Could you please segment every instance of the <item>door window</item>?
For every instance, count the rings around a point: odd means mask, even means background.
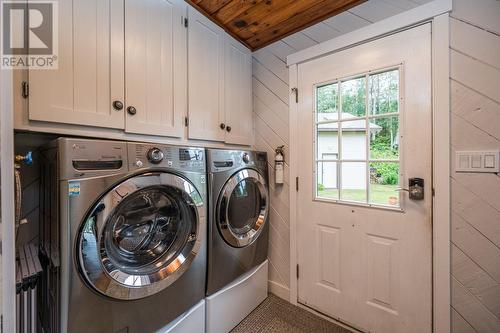
[[[401,71],[399,67],[377,71],[373,71],[353,77],[339,79],[328,83],[315,86],[315,150],[316,154],[315,177],[315,199],[398,208],[401,207],[399,194],[397,190],[401,178],[400,167],[400,147],[402,136],[400,125],[401,110],[400,75]]]

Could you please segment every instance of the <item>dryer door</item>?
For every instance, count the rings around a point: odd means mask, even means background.
[[[252,169],[243,169],[232,176],[225,184],[219,196],[216,212],[216,218],[219,230],[222,236],[227,243],[234,247],[243,247],[247,246],[257,239],[262,231],[267,220],[268,210],[268,190],[265,178],[258,172]]]
[[[124,181],[107,192],[94,206],[84,221],[78,235],[77,248],[79,270],[85,282],[93,289],[102,294],[115,299],[128,300],[143,298],[159,292],[173,283],[187,270],[201,247],[200,216],[204,216],[204,204],[200,195],[194,186],[187,180],[174,174],[158,172],[137,175]]]

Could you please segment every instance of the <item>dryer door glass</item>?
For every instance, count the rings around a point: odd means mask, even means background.
[[[249,245],[259,236],[262,231],[267,218],[268,206],[268,193],[266,181],[258,172],[252,169],[246,169],[240,171],[231,177],[225,185],[221,194],[217,210],[217,217],[219,228],[224,239],[231,245],[235,247],[241,247]]]
[[[138,299],[159,292],[178,279],[189,266],[200,248],[200,216],[204,216],[201,196],[191,183],[176,175],[158,172],[139,175],[128,179],[107,192],[95,206],[84,222],[79,237],[79,260],[80,270],[88,285],[104,295],[119,299]]]

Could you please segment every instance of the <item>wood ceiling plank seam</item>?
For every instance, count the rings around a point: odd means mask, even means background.
[[[259,35],[245,41],[250,45],[253,45],[257,49],[268,45],[276,41],[320,22],[327,18],[351,8],[366,1],[367,0],[360,0],[356,1],[347,1],[343,7],[338,7],[332,10],[327,11],[322,7],[315,7],[316,12],[322,15],[315,15],[310,13],[311,11],[302,14],[309,19],[301,26],[294,25],[295,16],[287,20],[280,25],[283,27],[274,27],[271,29],[267,29],[259,34]],[[272,36],[265,38],[261,37],[265,34]],[[280,29],[283,33],[278,33]]]
[[[207,6],[204,7],[206,12],[211,15],[213,15],[232,2],[232,0],[222,0],[218,1],[209,1],[207,2]],[[204,0],[198,0],[198,3],[202,2]]]
[[[214,23],[220,27],[231,36],[235,39],[239,41],[241,43],[246,47],[252,51],[255,49],[245,41],[240,38],[231,31],[226,28],[226,27],[222,25],[217,21],[210,15],[201,7],[194,3],[193,0],[184,0],[189,4],[195,9],[201,13],[209,19]]]
[[[309,1],[271,0],[252,0],[248,1],[234,0],[185,0],[190,4],[226,31],[230,35],[254,51],[301,30],[312,26],[334,15],[348,10],[368,0],[313,0]],[[342,32],[326,23],[323,30],[332,29],[332,35]],[[331,34],[324,31],[317,31],[321,40]]]
[[[250,13],[247,15],[251,20],[246,27],[245,26],[235,31],[238,33],[249,29],[249,33],[253,36],[257,30],[260,30],[262,26],[271,27],[296,16],[302,12],[306,11],[319,3],[316,1],[296,1],[291,4],[287,1],[282,0],[282,2],[272,8],[267,9],[264,11],[255,10],[256,14]],[[321,0],[319,4],[326,2],[332,0]],[[245,20],[247,17],[240,17],[237,19]],[[295,14],[290,15],[291,11]]]
[[[259,8],[265,0],[254,0],[243,5],[239,2],[233,0],[214,14],[216,20],[225,25],[239,17],[243,13],[249,11],[253,11]]]

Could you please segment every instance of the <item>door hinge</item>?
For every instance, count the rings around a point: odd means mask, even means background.
[[[29,85],[27,81],[23,81],[22,84],[22,96],[25,100],[26,99],[29,97]]]
[[[299,191],[299,177],[296,177],[296,191]]]
[[[183,23],[184,27],[188,28],[188,18],[183,18]]]
[[[434,198],[435,194],[435,190],[436,189],[432,188],[432,195]]]
[[[296,94],[295,95],[295,102],[298,103],[298,88],[295,87],[291,89],[292,93]]]
[[[299,278],[299,266],[297,263],[296,268],[296,276],[298,280]]]
[[[185,127],[188,127],[189,125],[189,118],[186,116],[184,119],[184,123]]]

